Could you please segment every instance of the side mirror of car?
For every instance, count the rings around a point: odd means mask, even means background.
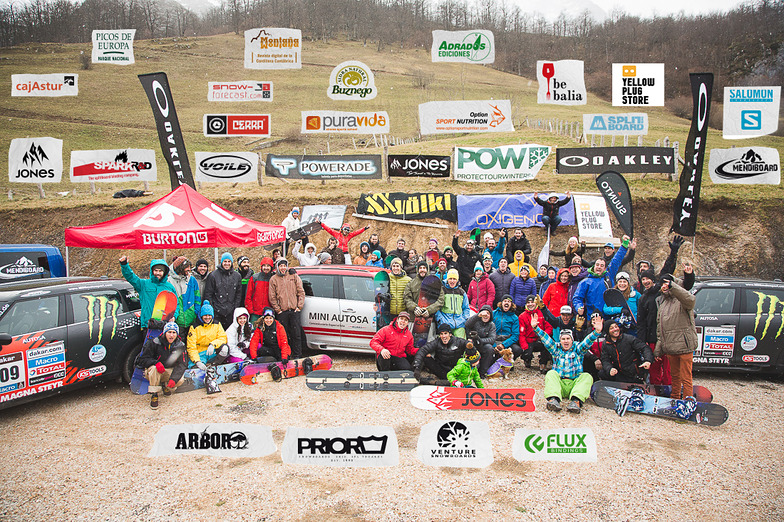
[[[0,346],[4,346],[9,344],[12,342],[12,338],[10,334],[6,333],[0,333]]]

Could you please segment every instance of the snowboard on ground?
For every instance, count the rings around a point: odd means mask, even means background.
[[[672,419],[686,421],[713,426],[722,425],[728,418],[728,410],[722,406],[714,403],[698,402],[694,400],[681,400],[655,396],[644,394],[641,389],[627,390],[603,386],[597,390],[592,398],[598,406],[614,410],[621,416],[628,412],[634,412]]]
[[[462,409],[481,410],[494,410],[528,412],[535,411],[534,399],[535,395],[535,390],[531,388],[504,388],[494,389],[446,387],[438,386],[419,386],[410,391],[410,401],[412,405],[420,409],[429,410],[458,410]]]
[[[610,307],[623,309],[621,314],[629,319],[631,328],[636,328],[637,324],[636,318],[630,308],[626,299],[621,291],[615,288],[611,288],[604,291],[603,297],[605,304]],[[619,322],[623,324],[627,321],[621,320]]]
[[[289,239],[292,241],[297,241],[323,230],[320,222],[316,222],[314,221],[290,232],[289,233]]]
[[[390,293],[390,278],[387,272],[382,270],[376,273],[374,277],[375,304],[376,320],[376,330],[389,325],[392,319],[390,315],[391,294]]]
[[[417,305],[422,308],[426,308],[438,301],[443,285],[440,279],[436,276],[432,275],[428,275],[422,281]],[[433,318],[433,315],[427,317],[415,316],[413,320],[413,326],[412,333],[414,340],[414,345],[417,349],[423,346],[427,343],[429,333]]]
[[[412,371],[371,371],[367,372],[357,371],[314,371],[306,376],[306,384],[311,389],[322,391],[363,390],[386,391],[409,391],[420,384]]]
[[[314,370],[327,370],[332,367],[332,360],[328,355],[320,354],[311,357],[289,360],[285,366],[280,362],[251,363],[243,367],[240,373],[239,379],[243,384],[250,385],[258,384],[264,382],[273,382],[273,378],[269,370],[270,364],[276,364],[281,371],[282,378],[286,379],[304,375],[304,360],[309,359],[312,361]]]
[[[645,394],[659,396],[669,398],[671,394],[672,387],[669,385],[661,385],[629,383],[601,380],[594,383],[592,387],[591,394],[592,397],[598,389],[605,386],[612,388],[617,388],[625,390],[631,390],[635,388],[641,389]],[[713,394],[705,386],[693,385],[693,394],[698,402],[710,403],[713,399]]]
[[[239,362],[215,365],[214,385],[218,385],[239,380],[241,369],[246,365],[250,364],[250,360]],[[206,372],[195,367],[192,367],[185,371],[183,384],[178,387],[176,392],[185,392],[206,387]],[[142,395],[148,393],[149,384],[148,380],[144,377],[144,370],[136,367],[132,376],[130,386],[133,393]]]

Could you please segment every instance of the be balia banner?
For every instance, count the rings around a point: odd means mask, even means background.
[[[475,228],[486,229],[493,229],[542,226],[542,208],[534,199],[534,194],[493,194],[471,196],[457,195],[458,230],[468,231]],[[561,225],[575,225],[574,207],[570,203],[560,207]],[[563,199],[562,195],[559,199]]]
[[[558,147],[556,151],[556,169],[558,174],[598,174],[606,170],[611,169],[621,173],[675,173],[675,158],[674,149],[670,147],[602,147],[562,148]]]
[[[627,183],[624,177],[616,171],[606,171],[596,178],[596,184],[605,200],[627,235],[634,238],[633,225],[633,216],[630,191]]]
[[[781,180],[780,167],[780,157],[778,149],[765,147],[739,147],[730,149],[711,149],[709,160],[709,173],[713,183],[756,184],[766,184],[779,185]]]
[[[455,195],[448,193],[376,193],[374,194],[364,194],[360,197],[357,207],[357,213],[361,214],[405,220],[440,219],[452,222],[457,222],[457,203]]]
[[[16,74],[12,75],[11,97],[51,97],[74,96],[78,96],[78,74],[72,74],[55,73],[51,74]]]
[[[486,64],[494,64],[495,54],[494,36],[492,31],[486,30],[452,31],[433,30],[432,35],[431,58],[433,62],[452,62]]]
[[[62,178],[63,163],[62,154],[63,141],[52,137],[39,137],[35,138],[16,138],[11,141],[8,154],[9,182],[34,183],[60,183]]]
[[[451,156],[403,155],[387,155],[387,162],[389,177],[426,177],[437,178],[450,176]]]
[[[579,236],[583,239],[593,238],[594,239],[611,239],[613,236],[611,223],[605,200],[602,196],[584,195],[579,195],[575,194],[573,197]]]
[[[276,28],[256,28],[244,31],[245,46],[244,57],[244,67],[250,69],[282,69],[301,68],[301,57],[302,35],[300,29]]]
[[[259,159],[258,154],[250,152],[231,152],[225,153],[203,152],[195,152],[196,169],[195,180],[203,182],[258,182],[258,165]]]
[[[436,101],[419,104],[419,111],[420,133],[425,134],[436,134],[474,132],[513,132],[514,128],[512,123],[511,106],[510,100],[455,100],[453,101]]]
[[[157,168],[154,150],[145,149],[113,149],[109,150],[71,151],[71,161],[70,178],[71,182],[107,182],[130,181],[157,181]]]
[[[538,60],[537,65],[537,78],[539,85],[537,96],[537,104],[583,105],[587,103],[587,93],[584,81],[584,62],[579,60],[570,60],[548,61]]]
[[[322,155],[288,156],[268,154],[265,169],[265,175],[285,179],[309,179],[313,180],[330,179],[381,179],[382,175],[381,155]]]
[[[532,144],[526,145],[513,145],[490,148],[455,147],[454,178],[457,181],[484,182],[497,182],[520,181],[534,179],[551,152],[551,147]]]
[[[724,87],[723,123],[723,139],[741,139],[758,137],[774,133],[778,130],[780,108],[781,86],[756,86],[752,87]]]

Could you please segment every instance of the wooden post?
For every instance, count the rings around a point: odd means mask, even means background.
[[[611,138],[611,146],[614,147],[615,145],[615,140],[616,136],[614,135],[612,135]]]
[[[43,187],[41,183],[39,183],[37,184],[39,192],[39,197],[43,199],[44,197],[45,199],[45,193]]]
[[[90,184],[90,192],[93,196],[95,194],[96,190],[95,183],[94,181],[90,181],[89,186]],[[145,186],[145,193],[149,189]],[[145,185],[146,185],[147,182],[145,182]]]
[[[357,148],[356,141],[354,137],[352,137],[352,141],[354,149],[356,150]]]

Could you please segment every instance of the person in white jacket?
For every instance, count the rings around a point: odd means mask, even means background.
[[[299,253],[303,242],[297,241],[294,246],[292,253],[299,262],[299,266],[314,266],[319,264],[319,260],[316,254],[316,246],[312,243],[308,243],[305,247],[305,253]]]
[[[226,331],[227,337],[227,343],[229,347],[229,354],[226,363],[245,361],[249,356],[250,341],[253,333],[253,328],[249,321],[250,314],[246,308],[242,307],[237,307],[234,312],[234,319],[232,323]]]
[[[282,221],[281,226],[284,226],[286,229],[286,235],[284,256],[289,250],[290,233],[295,230],[301,227],[300,218],[300,212],[299,207],[293,207],[292,209],[285,219]]]

